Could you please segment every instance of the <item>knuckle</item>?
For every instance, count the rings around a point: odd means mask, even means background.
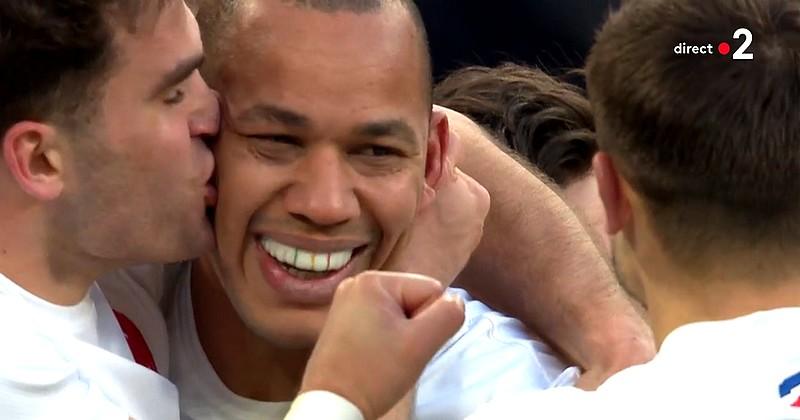
[[[357,281],[357,276],[355,277],[349,277],[342,281],[339,285],[336,290],[336,294],[340,294],[345,293],[350,289],[354,287]]]

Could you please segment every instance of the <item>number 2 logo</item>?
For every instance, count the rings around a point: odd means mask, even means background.
[[[743,37],[745,38],[740,46],[735,52],[732,57],[735,60],[753,60],[753,53],[746,52],[750,46],[753,40],[752,34],[750,30],[745,28],[739,28],[734,32],[733,38],[738,40]]]

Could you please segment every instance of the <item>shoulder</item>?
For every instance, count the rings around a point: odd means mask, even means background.
[[[419,382],[416,411],[419,418],[458,418],[457,412],[466,416],[480,405],[499,396],[530,390],[539,390],[574,383],[578,375],[578,368],[570,368],[543,342],[528,332],[520,321],[497,312],[478,301],[472,299],[466,292],[455,290],[465,301],[465,323],[459,331],[443,348],[426,368]]]
[[[127,415],[87,382],[81,373],[79,365],[65,353],[64,347],[58,338],[38,333],[31,324],[16,322],[0,322],[0,334],[3,338],[3,344],[0,348],[0,411],[4,418],[49,419],[53,418],[128,419]],[[0,310],[0,318],[5,319],[8,314]]]
[[[0,383],[6,389],[12,389],[16,387],[33,391],[39,389],[43,391],[64,381],[76,372],[77,368],[60,350],[57,340],[44,334],[40,334],[27,323],[0,321],[0,334],[3,338],[3,344],[0,348]],[[10,314],[0,311],[0,315],[4,320]]]
[[[538,388],[546,388],[569,367],[560,359],[557,353],[539,338],[529,331],[521,321],[498,312],[478,301],[473,299],[463,290],[449,289],[465,299],[465,322],[461,329],[443,348],[430,365],[435,368],[438,363],[451,364],[461,370],[467,371],[474,375],[478,372],[484,372],[488,377],[518,374],[528,378],[527,383]]]
[[[188,264],[146,264],[115,271],[99,279],[98,283],[110,306],[115,312],[135,356],[138,348],[142,354],[149,354],[146,359],[151,357],[160,374],[169,375],[169,342],[164,312],[174,291],[174,287],[181,275],[188,272]]]
[[[541,417],[546,418],[573,419],[604,418],[621,418],[614,411],[610,411],[611,404],[595,392],[590,392],[571,387],[561,387],[540,391],[529,391],[498,398],[480,407],[468,420],[486,420],[490,419],[519,420]]]

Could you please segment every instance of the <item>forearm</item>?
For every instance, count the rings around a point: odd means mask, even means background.
[[[592,367],[600,359],[614,356],[603,352],[611,340],[633,340],[631,344],[638,345],[647,328],[619,287],[609,267],[577,218],[555,192],[525,168],[479,133],[467,131],[459,134],[465,149],[458,166],[487,188],[493,197],[482,240],[459,280],[459,284],[488,304],[519,318],[584,367]]]

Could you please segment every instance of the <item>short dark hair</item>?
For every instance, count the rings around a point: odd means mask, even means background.
[[[112,66],[114,55],[113,41],[114,33],[113,23],[122,23],[133,32],[138,17],[145,8],[157,4],[160,9],[167,0],[61,0],[55,1],[1,0],[0,5],[0,132],[4,133],[15,123],[25,120],[56,122],[72,128],[85,119],[87,106],[96,101],[98,87],[103,85]]]
[[[587,77],[589,94],[595,114],[600,147],[614,158],[621,173],[644,198],[665,247],[684,264],[697,263],[697,256],[712,249],[741,250],[765,245],[774,251],[788,245],[795,248],[800,242],[800,98],[800,2],[784,0],[652,0],[627,2],[603,27],[588,60]],[[739,41],[731,41],[737,28],[746,28],[752,33],[754,61],[738,61],[715,50],[722,41],[733,42],[738,49]],[[673,50],[683,41],[689,45],[713,45],[714,55],[678,55]]]
[[[235,30],[233,21],[245,0],[196,0],[195,4],[198,9],[197,17],[207,57],[203,72],[206,79],[213,87],[217,74],[225,64],[228,55],[225,50],[230,44],[230,38]],[[386,6],[392,4],[398,4],[408,12],[421,39],[421,44],[424,75],[429,101],[433,82],[431,58],[426,30],[420,12],[413,0],[276,0],[299,7],[330,13],[345,11],[359,14],[379,12]]]
[[[593,118],[589,102],[581,88],[555,78],[536,68],[509,63],[494,68],[475,66],[463,68],[452,73],[434,88],[434,102],[465,114],[514,151],[523,156],[562,187],[587,175],[591,170],[593,154],[597,151]]]

